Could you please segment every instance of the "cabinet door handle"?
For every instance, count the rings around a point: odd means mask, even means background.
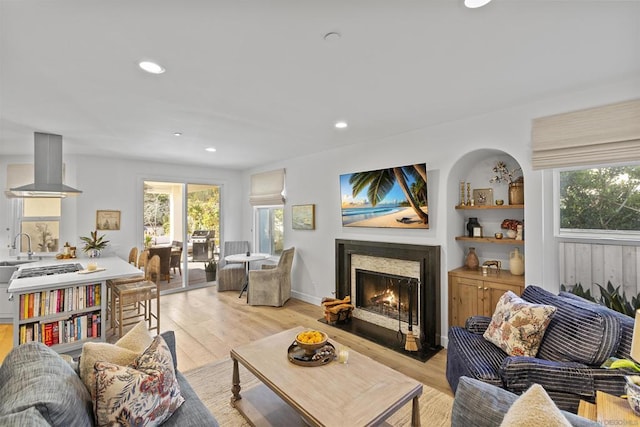
[[[484,287],[485,292],[487,289],[488,291],[488,287]]]
[[[478,286],[478,289],[481,290],[482,290],[482,286]]]

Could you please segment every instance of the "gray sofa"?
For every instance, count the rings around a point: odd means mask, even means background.
[[[466,327],[451,327],[448,334],[447,364],[446,375],[452,390],[456,391],[461,377],[466,376],[520,394],[536,383],[541,384],[559,408],[576,413],[580,399],[594,402],[596,389],[615,395],[624,394],[624,376],[632,373],[623,369],[604,369],[599,366],[610,357],[629,358],[634,319],[576,296],[564,294],[556,295],[536,286],[527,286],[521,298],[532,303],[552,305],[557,309],[548,326],[536,357],[510,356],[490,342],[484,339],[483,334],[491,319],[487,317],[477,316],[467,319]]]
[[[468,377],[460,377],[452,409],[451,427],[495,427],[501,424],[505,415],[513,403],[519,396],[506,390],[494,386]],[[566,419],[575,427],[593,427],[600,426],[600,424],[568,412],[562,411]]]
[[[76,371],[53,350],[40,343],[28,343],[15,348],[8,354],[0,368],[0,426],[92,426],[94,421],[91,397]],[[163,425],[168,426],[218,426],[217,421],[200,400],[185,378],[177,369],[177,362],[175,350],[175,336],[172,330],[161,334],[171,351],[181,393],[185,401]]]

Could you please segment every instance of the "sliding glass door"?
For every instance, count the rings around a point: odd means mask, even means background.
[[[169,280],[160,281],[161,292],[183,290],[193,287],[212,285],[214,282],[207,282],[204,270],[205,263],[215,258],[219,252],[218,248],[220,224],[220,187],[216,185],[155,181],[144,181],[143,207],[144,241],[147,248],[155,248],[171,247],[171,254],[168,261],[160,266],[163,271],[169,270]]]

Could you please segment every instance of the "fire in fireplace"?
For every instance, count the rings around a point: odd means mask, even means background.
[[[418,325],[418,292],[417,279],[408,277],[370,271],[356,268],[356,302],[357,308],[407,324],[411,320],[412,325]]]

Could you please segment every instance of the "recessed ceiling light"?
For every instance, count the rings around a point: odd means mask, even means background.
[[[339,121],[334,124],[335,128],[340,129],[344,129],[348,127],[348,126],[347,122],[343,121]]]
[[[478,8],[484,6],[490,2],[492,0],[465,0],[464,3],[467,8]]]
[[[161,74],[165,72],[165,68],[158,64],[154,62],[148,61],[142,61],[140,62],[139,63],[139,67],[145,71],[152,74]]]
[[[177,137],[183,136],[182,135],[182,133],[180,132],[174,132],[173,135]]]
[[[216,152],[216,148],[213,147],[209,147],[205,149],[205,151],[212,152]]]

